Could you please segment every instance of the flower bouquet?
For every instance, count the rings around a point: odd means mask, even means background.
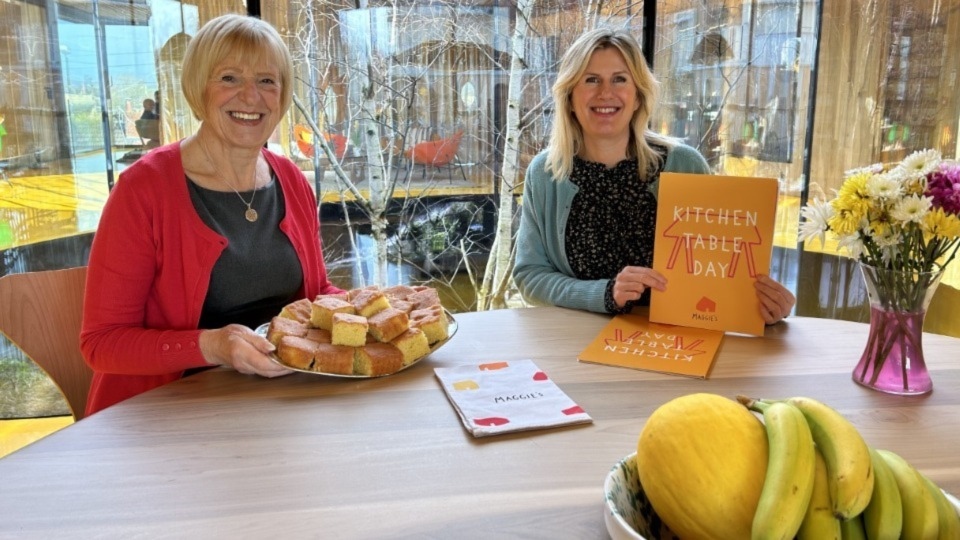
[[[800,241],[818,239],[823,244],[828,233],[837,238],[839,248],[859,260],[871,305],[870,332],[864,353],[852,376],[857,383],[886,392],[901,394],[923,394],[933,389],[923,358],[921,342],[923,317],[944,270],[956,255],[960,244],[960,163],[942,160],[939,152],[932,150],[914,152],[896,165],[877,164],[847,172],[843,183],[832,200],[813,200],[801,210]]]

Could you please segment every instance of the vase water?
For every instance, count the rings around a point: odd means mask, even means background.
[[[943,274],[942,267],[933,272],[904,271],[877,267],[861,263],[860,268],[865,282],[870,304],[870,327],[866,346],[859,362],[853,372],[853,378],[855,382],[866,387],[883,392],[902,395],[919,395],[932,391],[932,383],[924,358],[922,346],[922,336],[923,324],[927,309]]]

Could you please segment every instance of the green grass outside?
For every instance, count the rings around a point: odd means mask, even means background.
[[[0,357],[0,419],[9,419],[71,415],[70,410],[60,391],[48,376],[29,359]]]

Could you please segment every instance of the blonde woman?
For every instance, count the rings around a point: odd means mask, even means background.
[[[514,277],[520,291],[528,302],[606,313],[627,312],[636,304],[647,305],[651,289],[666,290],[666,277],[651,268],[655,232],[657,188],[660,172],[710,173],[706,160],[694,149],[646,128],[657,102],[658,84],[645,62],[638,42],[625,30],[601,28],[583,33],[563,55],[554,87],[555,119],[547,149],[533,159],[526,174]],[[766,276],[758,277],[756,288],[764,320],[771,325],[788,315],[796,301],[790,290]]]
[[[221,365],[242,373],[273,377],[291,372],[269,359],[274,345],[253,331],[294,300],[341,291],[329,282],[322,255],[315,197],[305,177],[290,160],[263,148],[292,101],[293,70],[290,54],[277,30],[259,19],[227,14],[207,22],[191,40],[183,60],[182,89],[194,115],[202,122],[197,132],[183,140],[154,149],[124,171],[106,203],[90,254],[80,346],[94,374],[87,410],[89,414],[200,369]]]

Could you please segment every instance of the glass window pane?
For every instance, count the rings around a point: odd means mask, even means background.
[[[915,150],[936,149],[947,159],[958,158],[957,130],[960,125],[960,95],[955,90],[960,63],[960,39],[956,30],[960,25],[960,10],[943,8],[940,3],[917,3],[904,0],[890,0],[873,6],[830,2],[824,2],[823,10],[813,144],[811,154],[809,197],[830,198],[843,180],[845,171],[875,163],[894,163]],[[860,284],[858,270],[843,259],[836,264],[824,264],[818,275],[809,275],[816,286],[806,300],[827,317],[846,316],[862,302],[862,296],[852,298],[845,292],[849,283]],[[955,261],[947,269],[928,312],[924,330],[960,335],[956,321],[960,320],[960,266]],[[826,247],[813,240],[805,245],[806,259],[823,254],[824,262],[837,252],[836,242],[828,241]]]
[[[771,275],[791,287],[795,286],[796,250],[800,203],[805,181],[805,141],[808,130],[808,114],[812,100],[809,91],[814,67],[814,47],[817,7],[814,1],[749,1],[733,4],[711,0],[685,1],[662,0],[658,2],[654,70],[662,85],[661,107],[652,122],[652,128],[662,133],[683,139],[706,157],[715,173],[723,175],[776,178],[781,182]]]
[[[181,2],[172,0],[135,0],[128,2],[93,2],[70,0],[56,2],[0,1],[0,275],[84,265],[109,189],[119,173],[152,146],[176,140],[195,130],[196,123],[180,95],[179,67],[185,44],[201,22],[224,12],[246,13],[245,3],[232,1]],[[13,345],[0,338],[0,419],[69,413],[55,386]],[[160,122],[138,126],[147,99],[159,102]]]

